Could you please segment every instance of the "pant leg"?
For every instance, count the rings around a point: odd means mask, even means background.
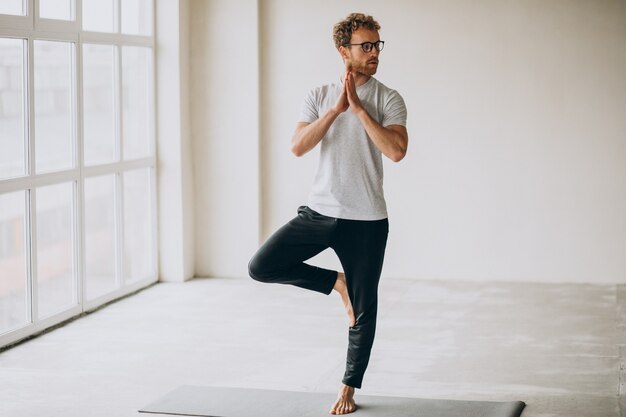
[[[363,377],[369,362],[370,355],[375,335],[377,310],[377,300],[378,286],[384,258],[388,232],[388,220],[384,219],[379,221],[364,221],[340,220],[332,246],[339,258],[344,269],[349,294],[356,320],[355,325],[349,329],[348,347],[345,373],[342,383],[357,388],[361,388]]]
[[[260,248],[249,263],[249,274],[255,280],[267,283],[274,283],[289,284],[327,294],[331,293],[337,277],[337,272],[309,265],[303,262],[330,247],[330,238],[337,225],[337,219],[320,215],[307,207],[298,208],[298,215],[272,235]]]

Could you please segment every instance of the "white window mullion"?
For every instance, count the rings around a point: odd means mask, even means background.
[[[153,40],[151,37],[140,35],[125,35],[113,33],[89,32],[82,32],[81,36],[84,43],[89,43],[114,44],[118,45],[122,44],[132,46],[138,46],[153,47]]]
[[[150,101],[151,103],[149,124],[151,131],[151,155],[156,159],[151,170],[151,200],[152,214],[151,212],[153,237],[152,242],[152,256],[154,261],[154,273],[159,277],[158,246],[158,220],[157,216],[158,194],[157,180],[158,178],[158,164],[156,158],[157,153],[156,130],[156,113],[157,109],[156,100],[156,90],[157,86],[156,73],[157,50],[153,47],[151,50],[151,65],[150,76],[152,77],[151,84],[151,96]],[[153,0],[152,5],[153,14],[152,15],[152,25],[151,32],[153,35],[156,31],[156,8]],[[152,39],[154,42],[154,35]]]
[[[26,39],[30,37],[33,33],[32,29],[28,28],[23,29],[18,27],[12,26],[8,27],[2,25],[2,16],[0,16],[0,37],[19,38]]]
[[[26,92],[27,96],[28,138],[28,177],[32,180],[35,176],[35,137],[36,133],[34,128],[35,124],[35,101],[34,72],[34,42],[32,38],[27,40],[27,82],[27,88]]]
[[[39,31],[45,31],[61,33],[75,34],[78,30],[77,22],[73,21],[61,21],[42,18],[35,16],[35,29]]]
[[[115,51],[114,58],[114,82],[115,90],[114,94],[115,134],[115,161],[118,162],[123,161],[122,154],[122,87],[121,46],[116,44],[114,51]]]
[[[28,62],[27,67],[27,88],[26,92],[28,99],[28,117],[28,178],[31,184],[28,190],[27,216],[29,227],[28,251],[29,267],[30,272],[28,276],[31,322],[36,327],[38,322],[38,302],[37,267],[36,211],[36,193],[32,181],[35,177],[36,166],[35,165],[35,102],[34,59],[34,42],[31,37],[27,42],[27,58]],[[31,0],[35,3],[39,0]]]
[[[72,170],[61,171],[22,177],[14,178],[0,182],[0,193],[22,190],[29,188],[42,187],[42,186],[51,185],[62,182],[70,182],[78,179],[80,175],[78,169],[70,169]],[[140,161],[132,161],[136,163]]]
[[[74,181],[81,177],[85,178],[89,177],[109,174],[136,169],[152,167],[156,165],[156,159],[153,155],[145,158],[122,161],[102,165],[90,166],[63,171],[46,173],[35,176],[29,176],[19,177],[1,181],[0,184],[0,194],[27,189],[31,187],[39,187],[64,182]]]
[[[53,41],[66,42],[74,42],[74,43],[78,42],[79,35],[76,33],[70,32],[48,31],[38,30],[30,35],[39,40]]]
[[[155,165],[156,161],[155,157],[149,157],[145,158],[118,162],[94,166],[87,166],[83,168],[83,173],[86,178],[90,177],[103,175],[136,169],[151,167]]]
[[[35,3],[37,1],[39,0],[26,0],[27,6],[27,14],[31,19],[34,26]]]
[[[115,18],[114,25],[114,33],[118,33],[117,34],[121,33],[121,4],[119,3],[123,0],[115,0],[114,3],[114,14]]]
[[[155,117],[156,113],[156,77],[153,75],[156,73],[155,69],[156,57],[156,53],[155,49],[150,49],[150,74],[148,75],[151,79],[149,92],[150,96],[149,101],[151,105],[149,109],[149,114],[150,144],[150,154],[155,156],[157,152],[156,137],[156,121]]]
[[[82,0],[74,0],[73,8],[74,18],[74,19],[76,23],[76,30],[81,33],[82,27]]]
[[[25,206],[25,220],[24,235],[26,270],[27,301],[26,301],[28,316],[28,326],[34,325],[37,314],[35,297],[37,295],[33,279],[35,266],[35,261],[33,256],[34,250],[34,243],[31,238],[33,235],[34,228],[32,224],[32,212],[31,195],[34,191],[26,189],[25,192],[25,199],[23,203]]]
[[[124,264],[124,231],[123,188],[123,170],[119,170],[116,174],[115,195],[116,200],[115,204],[116,210],[115,222],[116,228],[116,270],[118,286],[123,288],[125,283]],[[122,45],[116,45],[115,50],[115,104],[116,126],[115,156],[118,163],[123,162],[123,113],[122,88],[123,84],[122,63]],[[116,1],[116,17],[115,28],[119,33],[121,26],[121,8],[118,1]]]
[[[84,179],[81,175],[80,179],[77,183],[76,189],[77,225],[75,236],[76,236],[77,250],[75,250],[76,258],[76,280],[78,301],[82,311],[84,311],[86,296],[86,278],[86,263],[85,256],[86,252],[85,245],[85,210],[84,191],[85,187]]]
[[[38,302],[38,282],[37,278],[38,274],[37,261],[37,215],[36,190],[32,187],[29,191],[29,208],[30,238],[30,246],[29,250],[30,256],[30,272],[29,279],[31,286],[31,306],[32,322],[35,327],[37,327],[39,323]]]
[[[85,311],[86,290],[85,292],[86,280],[86,257],[85,214],[85,198],[84,163],[84,125],[83,102],[84,97],[83,92],[83,58],[82,60],[83,49],[80,37],[75,47],[75,86],[76,90],[75,99],[76,104],[74,113],[76,116],[75,128],[76,128],[75,138],[76,162],[79,173],[76,189],[76,200],[77,220],[76,218],[77,229],[75,234],[77,245],[75,252],[76,260],[76,279],[78,302],[81,307],[81,311]],[[76,0],[75,6],[76,14],[76,20],[80,23],[82,17],[81,12],[81,0]]]
[[[31,13],[31,15],[33,19],[33,27],[34,29],[38,28],[39,12],[40,9],[39,0],[28,0],[28,2],[32,4]]]
[[[158,203],[157,172],[157,167],[155,164],[150,170],[150,177],[151,217],[151,225],[153,233],[152,236],[152,258],[154,261],[153,266],[154,268],[153,273],[159,276],[158,248],[158,235],[157,231],[158,227],[157,211],[156,208]]]
[[[123,172],[119,172],[115,174],[115,206],[116,210],[115,217],[116,243],[116,276],[118,287],[123,288],[125,283],[124,264],[124,226],[123,193]]]
[[[84,228],[82,204],[82,189],[83,191],[82,181],[79,179],[73,182],[72,226],[73,254],[73,267],[74,271],[73,284],[73,296],[75,303],[79,306],[81,311],[83,311],[83,293],[84,281],[82,272],[84,248],[83,242]]]
[[[30,93],[33,89],[31,86],[32,74],[30,68],[32,63],[31,46],[27,37],[22,43],[23,49],[23,62],[22,85],[23,85],[24,97],[22,105],[24,118],[22,122],[23,123],[24,141],[24,161],[25,173],[27,177],[33,172],[31,163],[35,161],[30,156],[30,150],[34,148],[34,144],[31,140],[31,126],[34,126],[34,120],[31,109],[32,97]]]
[[[25,30],[32,31],[33,27],[31,16],[14,16],[0,15],[0,26],[4,31],[9,27],[15,30]]]
[[[78,124],[79,120],[78,109],[78,96],[79,92],[78,88],[77,71],[78,60],[77,59],[79,53],[78,42],[71,44],[70,93],[70,109],[71,115],[70,117],[71,127],[70,131],[72,136],[72,168],[79,168],[79,149]]]

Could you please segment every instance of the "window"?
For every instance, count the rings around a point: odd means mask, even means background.
[[[25,132],[25,90],[25,41],[21,39],[14,39],[0,38],[0,128],[2,153],[0,151],[0,180],[16,176],[22,176],[25,172],[25,153],[26,149]]]
[[[0,347],[18,340],[154,282],[157,278],[156,221],[153,0],[1,0],[0,5],[0,212]]]
[[[23,16],[25,14],[23,0],[3,0],[0,4],[0,14],[13,15],[19,15]]]

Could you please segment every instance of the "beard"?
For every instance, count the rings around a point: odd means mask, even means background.
[[[373,76],[377,71],[377,65],[368,64],[368,61],[363,61],[349,60],[349,64],[351,67],[353,72],[356,72],[368,76]]]

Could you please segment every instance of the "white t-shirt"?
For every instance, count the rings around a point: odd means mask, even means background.
[[[354,113],[349,109],[337,117],[322,140],[318,169],[308,201],[308,206],[323,215],[338,218],[356,220],[379,220],[387,218],[387,211],[383,189],[383,173],[382,154],[369,137],[361,123]],[[396,125],[406,126],[407,113],[404,101],[398,92],[387,87],[371,76],[366,83],[356,88],[358,96],[370,116],[383,126]],[[340,82],[315,88],[308,93],[301,108],[300,121],[310,123],[316,120],[335,104],[343,88],[341,80]]]

